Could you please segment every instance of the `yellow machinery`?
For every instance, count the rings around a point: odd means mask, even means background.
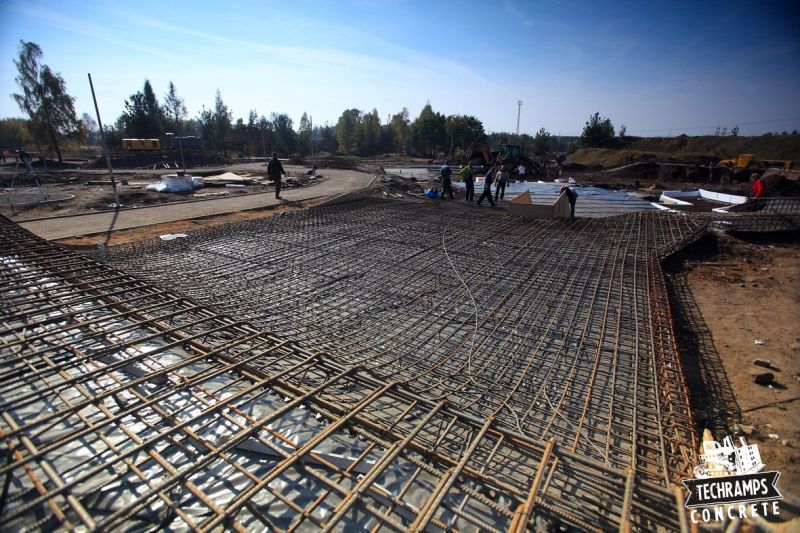
[[[757,168],[782,168],[786,170],[791,170],[793,166],[793,162],[790,160],[766,160],[754,159],[754,154],[740,154],[737,158],[721,160],[718,165],[734,169]]]
[[[125,139],[122,139],[122,149],[128,151],[135,151],[160,150],[160,143],[159,139],[138,139],[129,138]]]

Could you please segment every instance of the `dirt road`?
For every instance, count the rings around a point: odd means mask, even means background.
[[[74,215],[51,217],[19,222],[21,226],[46,239],[51,240],[102,233],[117,230],[191,219],[262,208],[321,197],[334,196],[365,187],[374,179],[373,175],[357,171],[333,169],[324,170],[325,180],[313,186],[282,190],[283,201],[276,199],[273,191],[204,200],[187,201],[121,209]],[[298,170],[288,166],[287,171]]]

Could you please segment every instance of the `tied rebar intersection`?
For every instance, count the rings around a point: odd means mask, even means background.
[[[0,522],[9,526],[107,528],[148,524],[177,529],[341,529],[354,526],[374,530],[519,530],[560,525],[585,530],[683,528],[682,497],[672,484],[689,473],[697,449],[660,263],[662,257],[705,233],[707,220],[679,215],[638,213],[612,219],[568,222],[538,221],[388,202],[361,202],[198,232],[186,240],[130,246],[111,255],[111,262],[131,275],[49,244],[4,221],[2,230],[1,435],[7,458]]]

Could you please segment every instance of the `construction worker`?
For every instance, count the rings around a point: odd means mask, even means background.
[[[503,167],[499,171],[497,178],[497,182],[495,194],[495,201],[502,200],[504,199],[504,193],[506,186],[510,179],[510,172]]]
[[[471,163],[465,164],[459,173],[459,175],[465,183],[465,198],[468,203],[472,203],[474,196],[474,175]]]
[[[521,182],[525,182],[526,167],[525,167],[523,163],[520,163],[518,170],[519,178]]]
[[[483,192],[476,204],[478,206],[480,206],[483,199],[487,198],[491,206],[494,208],[495,204],[492,198],[491,189],[491,185],[494,179],[494,175],[497,171],[496,167],[492,167],[485,175]]]
[[[753,173],[756,179],[752,187],[752,197],[755,199],[762,197],[765,191],[765,186],[763,181],[759,175],[755,173]]]
[[[283,168],[281,163],[278,159],[278,154],[273,152],[272,157],[268,164],[267,175],[269,181],[274,181],[275,185],[275,199],[281,199],[280,193],[281,185],[281,174],[288,176]]]
[[[445,161],[441,169],[442,190],[441,197],[443,200],[445,197],[445,195],[449,193],[450,199],[453,200],[454,196],[451,179],[452,171],[448,161]]]
[[[575,218],[575,208],[576,200],[578,195],[571,189],[569,187],[563,186],[560,190],[561,193],[565,193],[569,202],[571,210],[571,218]]]

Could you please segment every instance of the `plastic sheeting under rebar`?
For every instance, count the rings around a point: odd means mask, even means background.
[[[539,441],[505,429],[498,418],[473,416],[454,401],[417,394],[400,381],[385,381],[364,365],[347,366],[336,363],[337,355],[309,352],[294,342],[218,313],[176,292],[143,281],[44,242],[0,218],[0,406],[0,441],[7,459],[0,472],[8,484],[0,508],[0,527],[18,529],[239,529],[512,530],[561,527],[585,530],[678,528],[681,514],[673,494],[650,480],[645,467],[619,469],[558,444],[554,439]]]
[[[495,416],[499,425],[542,441],[552,438],[572,450],[619,469],[635,464],[659,483],[675,482],[689,467],[694,451],[691,419],[669,316],[662,293],[660,259],[704,234],[709,218],[670,213],[645,212],[599,220],[535,220],[504,216],[452,204],[441,206],[385,201],[363,201],[200,231],[174,245],[149,242],[123,247],[109,256],[113,265],[170,286],[234,316],[242,316],[262,327],[334,355],[341,364],[362,364],[380,379],[405,381],[408,388],[430,399],[445,398],[477,418]],[[673,382],[661,379],[677,367]]]
[[[187,471],[210,450],[216,450],[239,431],[268,416],[290,400],[269,389],[226,406],[225,416],[202,416],[207,407],[241,395],[252,383],[226,371],[198,381],[194,378],[212,373],[214,363],[198,359],[177,346],[164,350],[166,343],[128,321],[109,316],[106,310],[97,311],[98,301],[90,300],[75,304],[66,303],[47,313],[47,325],[25,331],[39,340],[27,343],[25,352],[48,352],[56,340],[64,346],[80,347],[80,362],[60,365],[59,357],[74,358],[57,350],[49,360],[59,371],[42,380],[37,372],[25,373],[33,358],[24,356],[3,367],[4,373],[19,373],[21,378],[0,388],[0,402],[7,410],[4,434],[19,427],[36,426],[38,420],[60,414],[64,407],[84,403],[82,408],[65,416],[56,416],[31,437],[31,450],[47,448],[46,462],[70,488],[69,492],[91,516],[107,516],[135,507],[148,483],[156,482],[170,471]],[[252,477],[259,478],[319,434],[330,421],[301,404],[265,426],[261,436],[247,438],[226,451],[224,460],[214,461],[198,472],[191,472],[191,483],[218,507],[224,507],[252,485]],[[326,486],[306,474],[307,469],[325,470],[330,464],[359,476],[369,472],[383,454],[378,450],[367,450],[366,442],[339,430],[312,447],[308,455],[248,500],[248,505],[270,516],[271,525],[286,529],[297,518],[293,506],[304,506],[324,496]],[[397,497],[402,489],[404,503],[420,509],[435,489],[436,479],[401,457],[389,463],[375,482],[387,495]],[[127,518],[126,528],[181,530],[190,525],[163,501],[155,500]],[[11,477],[3,511],[13,513],[36,496],[37,480],[47,476],[39,466],[27,465],[39,475]],[[198,524],[209,516],[209,505],[179,483],[168,492],[170,505]],[[61,283],[13,259],[5,258],[1,262],[36,279],[36,291],[61,291]],[[471,503],[461,507],[490,524],[498,521],[491,509]],[[40,507],[35,512],[41,529],[57,528],[56,514],[43,513]],[[313,517],[322,524],[334,509],[324,501],[313,510]],[[18,530],[30,526],[31,514],[21,514],[5,524]],[[26,324],[3,321],[6,330],[27,330]],[[367,524],[371,521],[357,511],[347,522]],[[245,516],[238,521],[245,527],[258,527],[261,523]],[[158,438],[164,432],[183,425],[182,430],[169,439]],[[142,405],[148,398],[162,396],[152,407]],[[155,438],[155,444],[142,449],[141,444]],[[156,372],[167,368],[175,369],[163,375]],[[282,494],[286,503],[270,492]],[[2,337],[6,344],[14,338]],[[127,347],[117,351],[117,343]]]

